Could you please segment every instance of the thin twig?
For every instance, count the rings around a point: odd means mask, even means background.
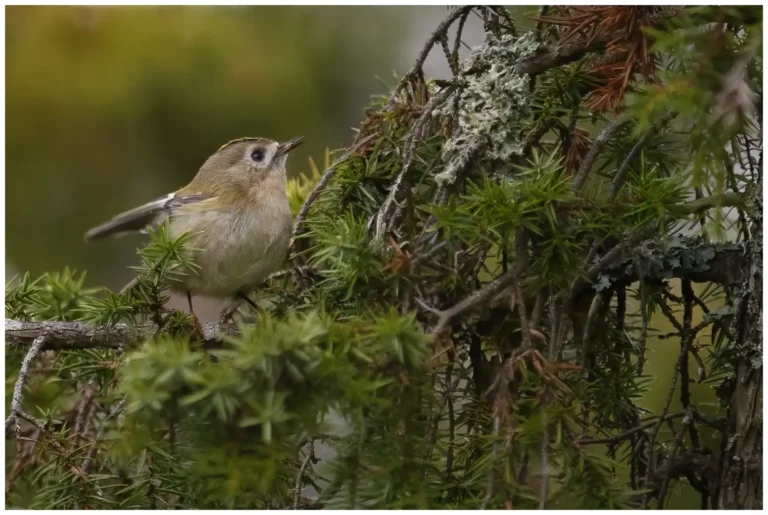
[[[535,32],[537,41],[542,42],[542,38],[544,26],[544,21],[540,19],[548,14],[547,13],[549,10],[550,6],[546,5],[541,5],[538,12],[538,17],[536,25],[536,30]]]
[[[677,412],[679,413],[668,414],[660,418],[647,421],[636,427],[621,433],[615,436],[602,438],[583,438],[575,441],[573,444],[579,446],[584,445],[605,444],[603,445],[617,444],[639,432],[644,431],[664,422],[685,416],[687,412]]]
[[[11,411],[5,422],[6,433],[11,426],[15,426],[15,432],[18,433],[19,429],[17,422],[18,417],[23,408],[23,393],[28,377],[32,363],[37,355],[43,348],[49,338],[48,332],[45,332],[35,338],[25,357],[22,362],[18,377],[14,387],[11,405]],[[8,326],[6,322],[6,333]]]
[[[690,280],[682,279],[681,285],[684,302],[683,329],[681,333],[681,364],[680,368],[681,378],[681,387],[680,398],[682,406],[687,410],[692,406],[690,396],[690,381],[688,368],[689,360],[689,356],[695,335],[695,333],[692,329],[693,301],[693,290]],[[691,424],[689,433],[694,447],[700,448],[700,439],[695,424]]]
[[[88,474],[91,465],[98,451],[98,447],[105,435],[110,421],[120,414],[123,410],[126,401],[125,397],[116,403],[105,418],[101,427],[94,440],[91,444],[91,448],[82,465],[82,470],[83,474]]]
[[[603,300],[603,295],[597,294],[593,296],[588,312],[587,319],[584,328],[582,329],[581,340],[581,366],[587,368],[588,364],[587,359],[589,355],[588,348],[591,337],[591,330],[595,323],[600,306]]]
[[[641,316],[641,330],[637,363],[637,376],[639,377],[643,375],[646,358],[647,336],[649,324],[649,317],[647,303],[648,298],[647,291],[647,286],[645,278],[641,275],[639,283],[639,289]]]
[[[430,248],[426,253],[417,255],[414,259],[411,260],[410,264],[412,268],[416,265],[421,263],[427,260],[440,250],[446,246],[448,242],[447,241],[443,241]]]
[[[496,413],[493,419],[493,433],[494,439],[492,447],[492,458],[486,481],[487,482],[486,491],[486,495],[480,509],[485,510],[492,498],[494,490],[496,461],[499,451],[500,414]]]
[[[573,281],[571,291],[573,297],[597,278],[600,273],[623,256],[625,249],[630,248],[635,244],[649,237],[654,233],[654,229],[649,226],[631,233],[625,237],[624,241],[618,244],[610,250],[596,263],[588,269],[584,277],[580,277]]]
[[[81,399],[73,431],[77,442],[86,434],[90,426],[90,421],[93,410],[94,403],[92,401],[96,393],[96,391],[93,385],[93,381],[90,381]]]
[[[677,320],[671,307],[663,299],[659,302],[659,306],[662,312],[676,330],[678,335],[683,335],[684,331],[683,327]]]
[[[449,425],[449,434],[448,449],[446,455],[446,466],[445,481],[451,481],[453,470],[454,451],[456,422],[455,417],[453,393],[452,375],[455,364],[455,352],[449,349],[448,356],[449,362],[446,368],[446,402],[448,407]]]
[[[676,116],[675,112],[664,115],[656,127],[647,131],[633,147],[620,166],[611,185],[610,196],[610,200],[614,201],[623,185],[630,167],[647,143],[649,139],[662,129]]]
[[[548,351],[548,359],[551,361],[556,361],[560,352],[560,338],[563,332],[562,330],[564,310],[563,301],[563,292],[559,292],[558,294],[550,298],[550,341]]]
[[[667,460],[667,469],[657,498],[658,500],[657,509],[664,509],[665,499],[671,476],[672,467],[680,447],[682,446],[685,429],[692,423],[692,410],[689,408],[686,412],[686,414],[676,435],[674,446]]]
[[[539,499],[539,509],[542,510],[546,509],[548,497],[549,475],[550,470],[548,453],[549,437],[549,433],[547,423],[546,411],[542,411],[542,416],[543,434],[542,434],[540,450],[541,459],[541,471]]]
[[[613,121],[608,123],[600,134],[595,140],[592,146],[581,164],[578,171],[571,184],[571,192],[575,193],[581,190],[589,174],[603,147],[613,136],[620,125],[618,122]]]
[[[469,15],[470,11],[466,11],[460,17],[454,42],[452,57],[456,65],[457,70],[458,69],[459,57],[459,48],[461,43],[461,39],[463,32],[464,26]]]
[[[516,270],[510,269],[507,273],[500,276],[492,282],[477,290],[453,306],[445,310],[440,312],[438,323],[434,331],[437,335],[447,328],[452,319],[465,313],[481,307],[488,301],[507,288],[513,285],[515,281]]]
[[[680,373],[680,367],[682,360],[682,352],[677,361],[670,386],[661,415],[653,429],[648,445],[649,449],[648,454],[648,466],[644,484],[644,488],[648,486],[653,472],[655,468],[655,460],[654,445],[661,427],[669,410],[677,384]],[[648,499],[648,491],[642,495],[642,504],[643,508],[647,507]]]
[[[394,105],[396,99],[410,81],[419,76],[422,72],[423,65],[432,49],[434,45],[446,36],[448,28],[458,19],[464,15],[469,13],[476,6],[462,6],[450,12],[448,16],[444,21],[440,23],[436,29],[427,40],[423,48],[419,53],[413,66],[396,86],[390,96],[386,105],[385,110],[391,110]]]
[[[455,77],[459,72],[458,62],[455,62],[452,54],[448,44],[448,37],[445,33],[440,40],[441,46],[444,52],[447,61],[452,73]]]
[[[71,460],[69,451],[60,444],[49,431],[45,424],[21,409],[17,413],[18,418],[22,418],[36,427],[40,434],[44,435],[49,438],[50,443],[64,461],[69,465],[70,469],[69,469],[79,480],[83,480],[85,476],[80,468],[75,465]]]
[[[532,329],[538,331],[540,327],[542,317],[544,312],[544,308],[546,301],[548,297],[548,293],[546,289],[543,289],[538,292],[534,302],[534,306],[532,311],[530,324]]]
[[[314,439],[310,439],[308,443],[306,456],[300,468],[295,482],[294,497],[294,502],[293,509],[295,510],[299,509],[304,474],[309,466],[315,455],[314,443]]]
[[[514,277],[513,284],[515,289],[516,299],[522,332],[523,344],[527,350],[532,348],[532,343],[531,328],[529,323],[522,285],[522,273],[527,265],[528,261],[527,236],[523,229],[519,229],[516,234],[515,242],[516,252],[516,263],[514,268]]]
[[[433,113],[437,106],[449,99],[454,90],[453,86],[448,86],[432,97],[423,108],[420,116],[411,128],[407,137],[403,152],[403,161],[401,170],[392,185],[389,193],[376,216],[376,238],[381,239],[386,231],[388,231],[391,220],[392,207],[396,202],[396,197],[399,189],[412,163],[415,152],[416,141],[430,121]]]

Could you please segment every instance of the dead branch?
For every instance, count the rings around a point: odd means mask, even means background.
[[[618,32],[609,34],[601,34],[593,38],[582,37],[567,41],[557,45],[540,47],[534,55],[518,63],[516,67],[517,74],[525,74],[536,75],[555,67],[579,60],[588,53],[600,51],[611,41],[617,38]],[[682,11],[682,7],[670,7],[651,17],[649,25],[657,27],[678,14]]]

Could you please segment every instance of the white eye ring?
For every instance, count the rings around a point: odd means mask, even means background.
[[[250,155],[251,159],[255,162],[261,162],[264,160],[265,154],[263,150],[259,148],[254,148],[256,149],[253,149]]]

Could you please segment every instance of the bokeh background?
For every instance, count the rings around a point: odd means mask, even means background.
[[[135,251],[145,240],[139,235],[87,245],[83,240],[83,232],[113,215],[181,187],[189,181],[206,158],[228,140],[244,136],[264,136],[280,140],[304,134],[305,142],[289,160],[289,174],[309,172],[308,158],[322,164],[326,148],[335,149],[349,143],[372,94],[384,94],[410,66],[429,35],[446,14],[445,7],[156,7],[44,7],[12,6],[6,8],[6,278],[28,271],[34,276],[68,267],[88,271],[86,285],[119,288],[133,277],[127,266],[138,264]],[[649,390],[641,404],[658,413],[665,400],[679,348],[652,335],[649,339]],[[428,59],[424,70],[428,76],[448,76],[444,58],[438,48]],[[463,40],[471,47],[482,42],[482,23],[474,16],[467,21]],[[687,488],[673,494],[672,507],[696,507],[696,499]],[[218,318],[218,305],[195,300],[196,311],[202,320]],[[536,13],[537,7],[511,7],[523,30],[534,23],[524,17]],[[658,313],[650,324],[661,334],[673,330],[668,321]],[[692,391],[715,400],[707,385],[696,384]],[[186,310],[186,301],[174,299],[176,305]],[[680,409],[677,394],[671,410]]]
[[[225,142],[241,136],[264,136],[280,140],[303,134],[306,142],[289,161],[289,173],[307,172],[310,155],[321,164],[325,147],[335,149],[349,142],[372,94],[385,93],[395,73],[404,74],[429,33],[447,11],[442,7],[304,7],[297,6],[189,7],[44,7],[6,6],[6,250],[6,279],[27,270],[36,275],[68,266],[88,271],[87,284],[118,288],[132,277],[127,267],[135,262],[135,250],[143,240],[132,236],[92,245],[85,244],[81,235],[90,227],[115,214],[185,185],[193,176],[202,162]],[[468,23],[467,40],[483,38],[480,23],[476,18]],[[432,71],[439,74],[443,63],[434,56]]]

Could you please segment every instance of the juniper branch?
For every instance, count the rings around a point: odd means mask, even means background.
[[[302,225],[306,217],[311,206],[325,189],[332,178],[338,166],[344,163],[355,153],[366,144],[376,137],[374,133],[357,141],[345,151],[343,155],[329,166],[324,172],[320,180],[315,186],[304,202],[297,216],[295,221],[288,253],[289,256],[293,256],[297,238],[302,234]]]
[[[154,324],[138,326],[130,326],[126,324],[118,324],[111,326],[95,326],[81,322],[61,322],[57,321],[27,322],[5,319],[5,334],[6,346],[34,346],[36,339],[46,336],[40,350],[74,350],[94,348],[111,349],[120,349],[144,342],[152,335],[156,327]],[[203,347],[221,347],[223,336],[239,336],[237,325],[205,323],[203,327]]]
[[[448,100],[455,89],[453,85],[449,85],[431,98],[423,108],[422,113],[412,127],[407,137],[403,152],[403,159],[402,168],[391,187],[389,193],[376,216],[376,237],[381,238],[388,229],[391,221],[392,209],[392,205],[396,203],[396,197],[401,184],[409,169],[414,158],[416,141],[423,130],[429,123],[432,118],[432,114],[438,106]]]

